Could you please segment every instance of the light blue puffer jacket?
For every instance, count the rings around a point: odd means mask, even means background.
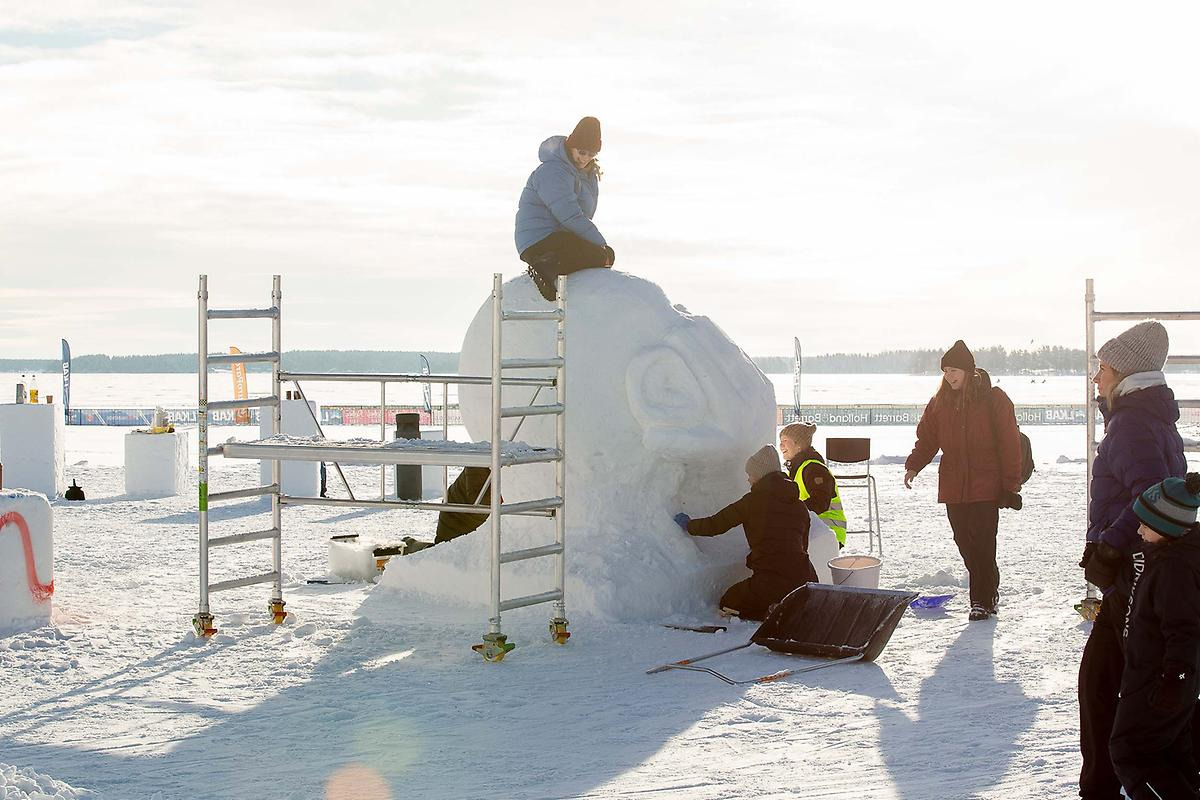
[[[594,174],[576,169],[565,150],[566,136],[552,136],[544,141],[539,148],[540,165],[532,172],[520,196],[515,225],[515,243],[519,253],[553,233],[564,230],[569,231],[596,245],[606,246],[606,240],[591,220],[595,213],[598,201],[598,180]]]

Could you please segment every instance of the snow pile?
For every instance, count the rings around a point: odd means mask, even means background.
[[[688,537],[674,523],[671,516],[681,510],[695,517],[710,515],[746,492],[745,458],[775,437],[773,388],[747,356],[711,321],[670,303],[658,286],[643,279],[610,270],[586,270],[568,280],[566,338],[567,366],[567,601],[569,614],[588,613],[619,620],[659,619],[672,614],[708,613],[727,584],[745,575],[746,541],[739,528],[713,540]],[[479,532],[389,563],[382,586],[478,605],[486,604],[489,582],[489,526]],[[554,322],[505,322],[503,357],[548,357],[556,352]],[[501,492],[508,503],[554,495],[554,464],[508,467],[501,474]],[[483,304],[465,335],[460,361],[461,374],[488,375],[491,355],[491,301]],[[504,565],[503,592],[505,598],[547,591],[553,586],[553,558]],[[552,520],[508,517],[503,525],[504,551],[553,542]],[[459,392],[464,422],[473,438],[489,438],[490,387],[464,385]],[[523,275],[504,285],[505,309],[544,309],[548,306]],[[541,447],[554,446],[554,417],[525,418],[519,438]],[[535,390],[529,387],[505,387],[504,406],[530,404]],[[556,390],[544,388],[537,394],[537,404],[555,402]],[[508,439],[519,420],[509,419],[502,429]],[[512,374],[549,375],[553,371],[532,369]]]
[[[967,588],[968,584],[968,580],[966,575],[960,578],[948,569],[942,569],[935,573],[922,575],[914,580],[912,584],[918,587],[946,587],[951,586],[963,588]]]
[[[87,789],[75,788],[66,783],[37,772],[30,768],[19,768],[0,762],[0,799],[5,800],[74,800],[78,798],[98,797],[97,793]]]
[[[0,461],[4,466],[4,484],[31,490],[53,497],[60,495],[65,491],[64,466],[64,418],[60,405],[27,404],[0,404]]]
[[[135,498],[158,498],[172,496],[186,492],[188,487],[190,471],[187,433],[183,430],[172,433],[153,434],[138,432],[131,432],[125,435],[125,484],[126,494]]]
[[[18,489],[0,490],[0,635],[48,624],[51,620],[53,583],[53,518],[51,506],[42,494]]]
[[[280,462],[280,486],[283,493],[298,496],[318,496],[320,488],[320,462]],[[281,434],[309,437],[317,436],[318,431],[314,416],[319,413],[315,402],[296,399],[281,399]],[[260,462],[260,485],[269,485],[271,481],[271,462],[264,460]],[[270,413],[260,415],[260,436],[269,436],[271,427]]]

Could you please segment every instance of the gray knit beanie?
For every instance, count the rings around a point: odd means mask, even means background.
[[[1098,358],[1123,375],[1162,370],[1167,358],[1169,341],[1167,331],[1161,323],[1155,320],[1149,320],[1137,324],[1106,342],[1097,353]]]
[[[778,453],[773,445],[766,445],[750,457],[746,463],[746,472],[752,481],[756,481],[769,473],[781,471],[780,460]]]

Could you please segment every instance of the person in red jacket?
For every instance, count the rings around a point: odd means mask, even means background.
[[[1013,404],[1001,389],[992,386],[986,371],[976,369],[974,357],[963,341],[959,339],[941,359],[943,378],[936,394],[929,402],[917,427],[917,441],[905,464],[904,486],[911,489],[912,481],[941,449],[938,502],[945,504],[954,539],[969,573],[970,620],[983,620],[996,613],[999,596],[999,572],[996,562],[997,532],[1000,507],[1020,508],[1021,448]]]

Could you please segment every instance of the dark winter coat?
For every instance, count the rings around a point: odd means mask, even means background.
[[[1200,671],[1200,534],[1194,530],[1180,538],[1156,545],[1143,545],[1144,554],[1134,566],[1134,578],[1123,634],[1126,664],[1122,679],[1122,694],[1141,690],[1156,683],[1166,664],[1172,665],[1172,670],[1185,671],[1194,676]]]
[[[608,243],[592,221],[598,205],[598,177],[593,169],[577,169],[565,149],[566,136],[552,136],[544,141],[539,149],[540,166],[532,172],[520,196],[515,223],[515,242],[518,253],[523,253],[530,247],[555,232],[568,231],[597,246],[603,247]]]
[[[1093,465],[1087,536],[1088,541],[1104,541],[1124,553],[1140,550],[1143,544],[1137,534],[1138,521],[1131,504],[1144,490],[1170,476],[1183,477],[1187,468],[1182,439],[1176,428],[1180,412],[1172,390],[1163,384],[1120,395],[1111,410],[1103,397],[1100,401],[1100,410],[1104,420],[1105,434],[1099,445]]]
[[[828,511],[834,493],[835,483],[832,475],[826,466],[822,455],[810,445],[787,464],[789,478],[796,482],[798,467],[806,461],[815,459],[818,463],[809,464],[805,469],[802,478],[810,496],[804,503],[813,513],[820,514]]]
[[[1179,757],[1178,748],[1190,753],[1191,747],[1182,744],[1191,731],[1200,679],[1200,535],[1195,529],[1179,539],[1156,545],[1144,545],[1144,552],[1133,556],[1133,584],[1123,632],[1124,668],[1121,676],[1120,693],[1109,748],[1117,772],[1128,787],[1146,778],[1147,772],[1164,754],[1171,758]]]
[[[977,393],[974,402],[967,402],[965,389],[946,395],[942,401],[936,396],[928,403],[916,430],[917,441],[905,464],[906,469],[918,472],[927,466],[940,449],[942,456],[939,466],[939,503],[998,502],[1005,491],[1018,492],[1021,485],[1021,447],[1013,404],[1004,391],[993,386],[986,372],[980,369],[973,378],[977,383]]]
[[[743,527],[750,550],[745,564],[757,576],[771,577],[790,584],[791,588],[817,579],[815,571],[808,557],[807,550],[810,521],[808,509],[800,500],[798,486],[780,471],[766,475],[754,483],[748,494],[709,517],[690,520],[687,526],[688,533],[694,536],[713,536],[722,534],[739,525]]]

